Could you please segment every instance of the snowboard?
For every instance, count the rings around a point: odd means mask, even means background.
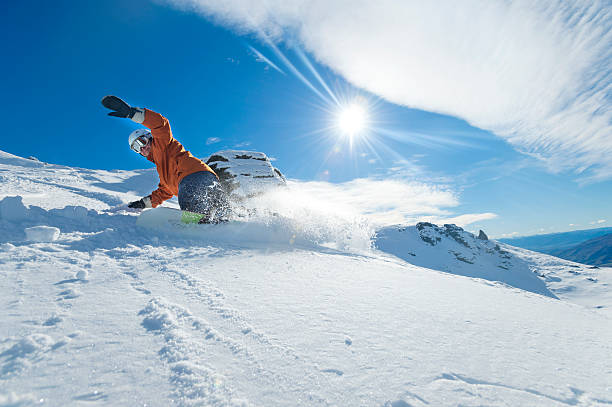
[[[205,215],[173,208],[163,207],[154,208],[142,211],[137,220],[136,225],[153,228],[163,228],[172,225],[187,225],[198,224]]]
[[[148,229],[155,233],[151,236],[156,236],[157,232],[161,232],[163,236],[168,235],[180,238],[195,239],[201,239],[210,244],[234,245],[238,243],[243,246],[268,248],[272,245],[292,246],[296,244],[312,244],[298,235],[291,221],[277,215],[257,219],[241,218],[235,218],[229,221],[216,224],[197,224],[199,218],[190,214],[185,215],[180,209],[165,207],[158,207],[153,209],[146,209],[141,212],[136,221],[136,226]]]

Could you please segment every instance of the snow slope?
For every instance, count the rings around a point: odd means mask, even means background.
[[[558,298],[588,307],[597,309],[612,317],[612,268],[608,268],[586,265],[531,251],[507,245],[502,246],[518,258],[526,262],[531,270],[535,273],[545,282],[547,286]]]
[[[428,245],[413,228],[378,230],[372,250],[364,242],[372,232],[362,223],[320,216],[303,217],[301,211],[266,213],[228,225],[191,225],[188,232],[171,227],[147,229],[136,224],[137,214],[120,205],[150,192],[157,184],[154,171],[98,171],[45,164],[1,153],[0,158],[0,321],[0,406],[50,405],[176,406],[347,406],[500,406],[535,405],[558,406],[603,406],[612,404],[612,328],[608,290],[610,269],[593,269],[521,249],[474,241],[462,231],[452,231],[468,241],[470,248],[445,235],[447,228],[427,227],[429,237],[441,237],[437,245]],[[27,240],[26,228],[45,226],[42,239]],[[457,258],[479,252],[470,264]],[[498,267],[505,260],[513,264],[506,270]],[[543,280],[531,280],[537,272]]]

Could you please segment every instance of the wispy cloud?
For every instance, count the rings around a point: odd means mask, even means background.
[[[457,181],[447,176],[441,174],[437,174],[425,166],[419,163],[420,157],[414,156],[408,159],[406,158],[398,159],[392,162],[390,166],[386,168],[386,177],[394,179],[400,179],[419,180],[422,182],[433,184],[449,184]]]
[[[575,170],[587,183],[612,177],[612,96],[612,9],[606,1],[583,0],[535,2],[528,0],[482,2],[478,0],[424,2],[349,0],[324,1],[316,0],[270,0],[259,2],[248,0],[166,0],[175,6],[196,11],[242,33],[255,33],[267,41],[297,41],[321,63],[325,64],[354,84],[397,104],[458,116],[481,128],[487,129],[508,140],[519,150],[545,161],[552,171]]]
[[[209,145],[217,143],[221,141],[221,139],[217,137],[208,137],[206,141],[206,145]]]
[[[480,213],[464,214],[447,218],[443,218],[433,219],[434,223],[446,223],[455,224],[460,226],[464,226],[469,225],[474,223],[497,218],[498,216],[497,214],[488,212],[490,213]]]

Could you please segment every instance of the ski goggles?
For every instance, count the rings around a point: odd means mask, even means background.
[[[131,146],[130,145],[131,149],[137,153],[140,153],[141,149],[149,142],[150,139],[151,138],[143,135],[135,139]]]

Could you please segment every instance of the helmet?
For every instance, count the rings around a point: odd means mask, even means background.
[[[131,149],[139,154],[141,148],[145,145],[148,140],[152,138],[151,132],[147,129],[137,129],[132,132],[129,136],[129,144]]]

